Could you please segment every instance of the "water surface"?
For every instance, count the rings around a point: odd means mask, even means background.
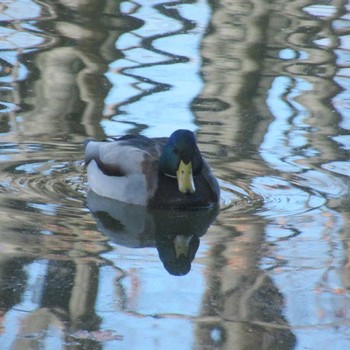
[[[2,349],[311,349],[348,349],[350,345],[349,213],[350,209],[350,117],[349,110],[350,4],[338,1],[314,3],[307,1],[249,2],[209,1],[78,1],[73,3],[17,0],[0,5],[0,76],[0,317]],[[153,137],[166,136],[179,127],[195,131],[201,149],[219,180],[222,191],[221,210],[194,213],[151,211],[97,198],[89,191],[82,160],[84,139],[131,133]],[[187,251],[187,259],[178,260],[178,249]]]

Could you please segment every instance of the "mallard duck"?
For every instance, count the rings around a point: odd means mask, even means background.
[[[91,190],[101,196],[110,198],[131,204],[146,206],[152,208],[193,208],[208,207],[219,203],[220,191],[218,183],[211,171],[208,164],[199,151],[193,132],[181,129],[173,132],[169,138],[149,138],[139,135],[126,135],[108,142],[100,142],[90,141],[86,143],[85,154],[85,164],[87,168],[88,180]]]

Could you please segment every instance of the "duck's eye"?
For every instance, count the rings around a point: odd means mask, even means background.
[[[176,154],[176,156],[179,152],[177,148],[175,146],[173,149],[174,154]]]

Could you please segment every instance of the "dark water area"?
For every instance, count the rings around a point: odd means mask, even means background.
[[[5,349],[211,349],[279,350],[350,349],[350,4],[346,1],[185,1],[47,1],[17,0],[0,3],[0,348]],[[153,137],[168,136],[178,127],[195,131],[199,147],[219,180],[221,191],[221,210],[183,211],[148,210],[99,197],[90,191],[83,165],[83,143],[86,138],[99,139],[129,133]]]

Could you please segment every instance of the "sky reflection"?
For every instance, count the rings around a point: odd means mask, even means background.
[[[1,340],[8,349],[76,348],[81,349],[230,349],[289,350],[329,348],[347,349],[349,342],[350,245],[349,240],[349,109],[349,5],[341,3],[315,4],[305,2],[218,1],[185,1],[170,3],[166,0],[61,2],[51,3],[15,0],[6,3],[0,16],[3,35],[0,39],[1,91],[0,204],[1,208],[0,301]],[[190,260],[190,269],[177,269],[178,277],[169,274],[161,257],[175,256],[160,248],[173,248],[177,235],[154,237],[164,228],[179,229],[179,218],[156,221],[162,216],[111,204],[118,222],[105,207],[90,205],[85,171],[81,166],[84,138],[100,139],[128,132],[150,136],[166,136],[179,127],[195,130],[200,148],[209,161],[222,189],[222,210],[211,219],[206,213],[197,222],[186,213],[200,242]]]
[[[117,109],[117,114],[108,119],[102,121],[102,125],[107,135],[119,135],[140,127],[144,136],[157,137],[168,135],[179,126],[193,131],[197,129],[194,116],[189,107],[194,98],[199,94],[203,86],[200,74],[202,61],[200,51],[200,43],[208,25],[210,9],[206,1],[201,1],[191,4],[184,4],[174,6],[168,5],[161,6],[159,2],[144,1],[139,3],[140,7],[133,9],[125,4],[120,8],[128,15],[144,21],[141,27],[123,35],[117,40],[116,47],[123,53],[123,58],[111,63],[109,71],[106,75],[113,85],[105,100],[106,104],[105,113],[111,113]],[[171,10],[177,11],[181,17],[172,18]],[[156,3],[159,8],[153,7]],[[161,13],[158,8],[162,9]]]
[[[317,152],[311,149],[305,136],[307,132],[304,130],[309,127],[304,120],[309,115],[309,111],[295,99],[306,91],[312,90],[312,85],[303,79],[292,79],[285,76],[281,76],[275,78],[269,91],[266,102],[271,112],[275,119],[270,125],[268,131],[265,136],[260,148],[260,153],[263,159],[274,168],[284,172],[299,172],[303,167],[297,161],[304,158],[303,155],[309,157]]]

